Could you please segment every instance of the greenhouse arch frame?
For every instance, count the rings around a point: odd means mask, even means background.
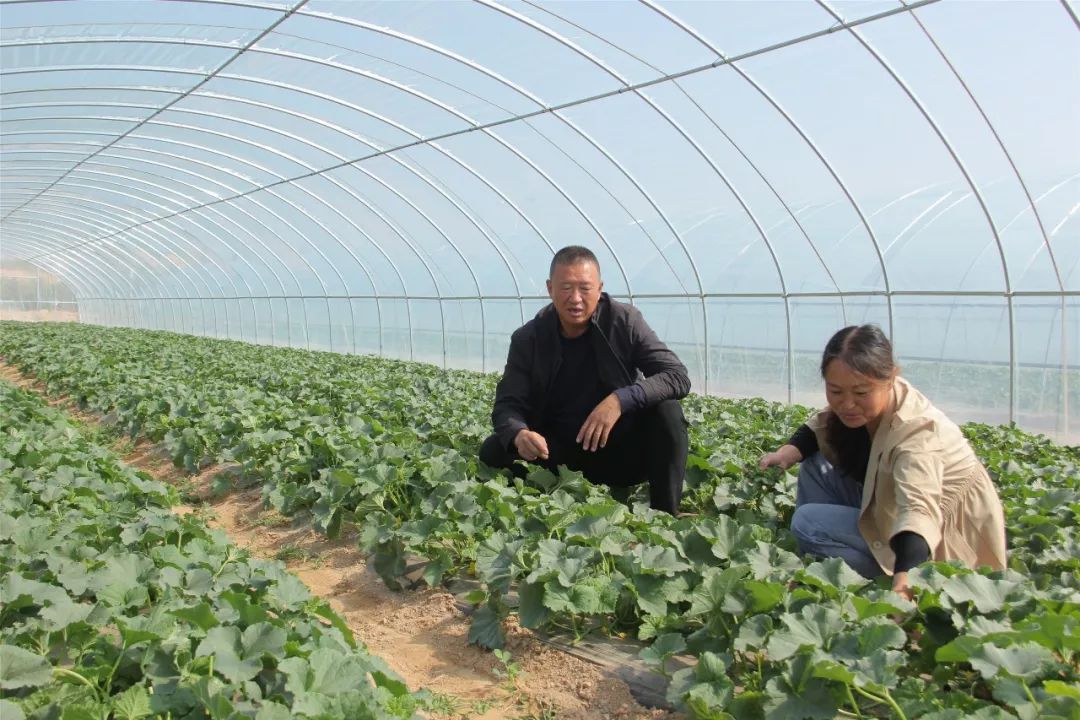
[[[442,3],[294,0],[76,3],[69,0],[11,0],[0,3],[0,308],[5,317],[77,320],[351,353],[371,353],[491,372],[501,369],[511,332],[547,302],[547,266],[558,247],[583,243],[597,252],[610,295],[634,303],[689,367],[696,392],[822,404],[818,359],[827,337],[844,325],[875,321],[893,338],[905,373],[939,405],[962,419],[1016,423],[1070,441],[1080,438],[1080,84],[1080,18],[1071,0],[1004,3],[943,0],[791,0],[777,3],[679,2],[544,3],[531,0]]]

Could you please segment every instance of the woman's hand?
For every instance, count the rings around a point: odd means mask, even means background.
[[[759,469],[763,470],[775,466],[785,470],[803,459],[801,452],[794,445],[786,444],[775,451],[762,456],[759,462]]]
[[[913,594],[908,583],[908,573],[905,571],[894,573],[892,583],[892,590],[903,597],[907,600],[913,601]]]

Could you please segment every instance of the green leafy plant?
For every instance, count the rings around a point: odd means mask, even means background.
[[[1011,568],[997,574],[930,562],[912,573],[915,603],[894,595],[882,581],[867,583],[839,561],[816,562],[798,557],[788,526],[794,507],[796,472],[756,469],[759,455],[784,441],[810,411],[755,399],[729,400],[691,395],[683,401],[692,441],[682,518],[653,513],[633,494],[623,503],[575,472],[534,469],[523,481],[478,465],[475,454],[486,433],[496,377],[399,361],[309,352],[135,330],[3,323],[0,355],[88,409],[112,417],[128,435],[164,443],[178,465],[191,469],[226,460],[239,465],[238,484],[260,483],[267,506],[286,517],[304,511],[331,538],[353,523],[374,567],[392,588],[418,582],[436,586],[462,576],[479,585],[469,640],[494,649],[505,645],[504,620],[513,612],[522,626],[563,632],[578,640],[593,632],[634,637],[651,645],[642,656],[671,678],[669,699],[696,717],[937,717],[1073,717],[1080,707],[1076,696],[1080,579],[1080,451],[1006,426],[969,425],[963,428],[997,484],[1006,512]],[[125,581],[102,589],[119,602],[140,602],[141,566],[120,563]],[[230,671],[255,663],[242,638],[219,647]],[[213,654],[193,657],[184,672],[224,683],[220,672],[207,673]],[[10,533],[22,548],[37,548],[39,530],[21,526]],[[204,568],[212,578],[228,577],[236,561],[222,557]],[[202,588],[207,578],[193,569],[181,581]],[[69,677],[68,692],[90,694],[90,688]],[[49,502],[56,490],[43,482],[40,497]],[[45,658],[35,644],[14,643]],[[64,485],[79,475],[63,469]],[[201,610],[185,609],[206,624]],[[90,645],[83,655],[105,652]]]
[[[522,672],[519,664],[513,660],[510,652],[502,649],[494,649],[493,653],[499,664],[494,671],[495,676],[503,680],[508,687],[514,688]]]
[[[169,509],[177,499],[175,490],[121,464],[112,453],[92,444],[61,416],[34,397],[0,381],[0,584],[0,684],[4,694],[0,707],[4,717],[55,717],[120,718],[205,716],[232,717],[408,718],[417,706],[404,684],[381,662],[357,646],[343,620],[277,563],[251,559],[207,529],[194,515],[176,516]]]

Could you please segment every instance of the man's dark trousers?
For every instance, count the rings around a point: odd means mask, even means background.
[[[555,472],[560,464],[581,471],[591,482],[616,487],[626,487],[648,481],[650,488],[650,503],[653,508],[675,514],[681,501],[688,451],[687,421],[677,400],[666,400],[653,407],[622,416],[615,425],[606,446],[593,452],[586,451],[572,439],[568,442],[538,429],[548,442],[549,460],[535,462]],[[525,474],[525,468],[514,463],[521,459],[514,448],[505,448],[494,434],[484,441],[479,454],[480,460],[491,467],[510,468],[518,477]]]

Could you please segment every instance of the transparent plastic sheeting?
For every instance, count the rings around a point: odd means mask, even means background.
[[[846,323],[878,322],[893,336],[907,376],[962,419],[1009,421],[1074,441],[1080,437],[1080,24],[1073,2],[880,1],[678,2],[344,2],[142,2],[7,2],[0,4],[2,260],[29,263],[71,288],[82,322],[159,328],[259,342],[388,355],[489,371],[501,370],[510,333],[544,303],[547,268],[554,249],[585,243],[598,253],[607,291],[636,304],[691,368],[696,391],[821,404],[817,358],[828,336]],[[22,286],[7,282],[5,302]]]

